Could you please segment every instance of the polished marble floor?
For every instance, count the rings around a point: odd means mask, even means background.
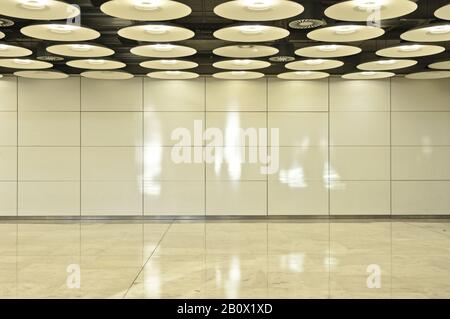
[[[450,219],[429,220],[415,219],[389,220],[293,220],[229,220],[195,221],[177,220],[143,221],[0,221],[0,298],[358,298],[450,298]]]

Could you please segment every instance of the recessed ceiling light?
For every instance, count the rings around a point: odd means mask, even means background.
[[[158,35],[167,33],[169,31],[170,27],[165,25],[149,25],[145,27],[145,31],[151,34],[156,34]]]
[[[248,65],[252,63],[252,62],[253,61],[244,59],[242,60],[234,60],[231,62],[235,65],[241,66]]]
[[[164,71],[165,74],[170,75],[176,75],[174,76],[179,75],[181,74],[181,71]]]
[[[161,0],[135,0],[133,1],[134,5],[134,8],[138,9],[136,10],[151,11],[157,10],[160,8]]]
[[[420,50],[423,46],[422,45],[414,44],[412,45],[403,45],[397,48],[401,51],[404,52],[416,52]]]
[[[28,59],[14,59],[13,61],[15,64],[26,65],[33,63],[33,61]]]
[[[436,26],[428,27],[427,29],[429,33],[434,34],[445,34],[450,33],[450,25],[438,25],[440,26]]]
[[[241,33],[246,34],[258,34],[262,33],[265,29],[265,26],[257,25],[245,25],[239,27]]]
[[[280,0],[235,0],[231,1],[227,1],[214,7],[214,13],[219,16],[226,19],[244,21],[263,21],[280,20],[296,16],[304,11],[304,7],[296,1]]]
[[[231,74],[235,76],[242,76],[247,74],[247,71],[231,71]]]
[[[20,2],[20,6],[26,9],[33,10],[44,10],[47,6],[49,2],[48,0],[21,0]]]
[[[334,27],[334,31],[336,34],[343,35],[352,34],[357,32],[360,27],[358,26],[350,25],[346,25],[348,26],[338,26]]]
[[[274,2],[273,0],[244,0],[243,2],[245,7],[250,10],[258,11],[262,11],[269,10],[272,6]]]
[[[91,45],[83,44],[72,44],[70,45],[69,45],[72,50],[80,52],[86,52],[92,49],[92,47]]]
[[[306,60],[302,61],[306,64],[311,65],[320,65],[324,63],[325,61],[326,60],[318,59],[313,59],[309,60]]]
[[[341,77],[345,79],[356,80],[375,80],[387,78],[394,76],[395,76],[395,73],[389,72],[380,72],[370,71],[367,71],[363,72],[358,72],[345,74]]]
[[[106,61],[105,60],[97,59],[89,59],[88,58],[87,63],[94,65],[100,65],[105,64]]]
[[[173,65],[179,63],[179,61],[175,60],[160,60],[161,65],[162,64],[169,65]]]
[[[61,25],[54,24],[56,25],[49,25],[48,27],[50,31],[55,33],[62,34],[68,34],[73,32],[77,27],[78,26],[59,24]]]
[[[175,47],[174,45],[168,44],[153,44],[155,45],[150,45],[151,48],[157,51],[162,52],[167,52],[172,51]]]
[[[397,63],[397,61],[395,60],[379,60],[381,61],[377,61],[376,63],[382,65],[391,65]]]
[[[333,52],[338,51],[336,50],[340,47],[337,45],[320,45],[322,46],[318,46],[319,51],[326,52]]]

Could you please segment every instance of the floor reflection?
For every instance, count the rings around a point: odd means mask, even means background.
[[[171,220],[160,221],[72,222],[0,222],[0,298],[356,298],[450,298],[450,223],[449,219],[433,220],[413,220],[344,220],[338,221],[316,220],[230,221],[193,221]]]

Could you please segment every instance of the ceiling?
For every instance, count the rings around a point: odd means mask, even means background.
[[[215,0],[177,0],[191,7],[192,11],[188,16],[179,19],[167,21],[167,23],[187,28],[195,32],[195,36],[187,40],[176,42],[176,44],[188,46],[197,50],[196,54],[182,59],[195,62],[199,65],[190,71],[205,75],[223,71],[213,67],[213,63],[227,59],[212,53],[213,49],[237,43],[220,40],[213,36],[214,31],[227,26],[237,25],[238,21],[229,20],[218,16],[213,11],[214,7],[227,1]],[[127,67],[120,69],[136,75],[144,75],[150,72],[148,68],[141,67],[139,63],[153,59],[132,54],[129,49],[147,43],[126,39],[118,35],[118,30],[128,26],[145,24],[145,21],[136,21],[126,20],[109,16],[101,11],[100,6],[107,0],[71,0],[65,2],[79,5],[81,10],[81,25],[95,30],[101,33],[100,38],[82,43],[99,44],[115,51],[115,54],[107,58],[125,63]],[[438,21],[445,22],[434,17],[434,11],[450,2],[447,0],[416,0],[418,7],[414,12],[398,18],[382,21],[381,27],[385,30],[385,34],[374,39],[343,44],[356,46],[362,49],[361,53],[335,59],[345,62],[342,66],[325,71],[333,74],[344,74],[358,71],[357,65],[379,59],[375,51],[400,44],[406,42],[399,38],[403,32]],[[292,21],[303,18],[323,19],[327,26],[343,24],[343,21],[336,21],[325,16],[324,12],[326,8],[342,1],[328,0],[295,0],[303,6],[306,10],[297,16],[287,19],[264,22],[264,25],[270,25],[280,27],[290,31],[289,37],[281,40],[258,43],[258,45],[268,45],[273,46],[286,41],[292,44],[290,55],[295,56],[296,60],[301,60],[306,58],[294,55],[293,50],[323,43],[311,40],[306,36],[311,29],[305,30],[291,29],[288,24]],[[41,40],[25,36],[19,31],[23,27],[44,22],[39,20],[27,20],[4,16],[0,16],[13,21],[14,25],[0,28],[5,35],[0,43],[16,45],[32,50],[33,54],[26,58],[36,58],[43,55],[52,56],[45,48],[61,42]],[[450,41],[426,44],[438,44],[446,48],[444,52],[426,57],[412,58],[419,62],[415,65],[393,71],[397,74],[404,74],[427,70],[427,66],[431,63],[449,60]],[[77,58],[62,57],[64,60],[53,62],[54,69],[70,74],[78,74],[85,70],[68,66],[66,62]],[[257,71],[262,72],[267,75],[275,75],[288,71],[283,63],[271,62],[270,66]],[[7,74],[14,73],[15,69],[0,67],[0,74]],[[269,61],[268,56],[257,60]],[[65,20],[54,21],[50,23],[61,22],[65,24]]]

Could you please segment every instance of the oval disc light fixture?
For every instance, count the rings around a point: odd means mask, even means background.
[[[348,21],[361,21],[359,22],[368,21],[373,21],[397,18],[406,15],[415,11],[418,7],[416,3],[408,0],[352,0],[350,1],[343,1],[328,7],[324,12],[327,17],[337,20]]]
[[[0,15],[8,16],[22,19],[37,20],[56,20],[69,19],[80,15],[80,10],[75,6],[61,1],[49,0],[0,0]]]
[[[160,70],[178,70],[189,69],[197,67],[198,65],[197,63],[189,61],[172,59],[162,59],[160,60],[155,60],[142,62],[139,64],[141,67]]]
[[[150,24],[148,25],[143,25],[126,27],[119,30],[118,33],[121,37],[137,41],[160,42],[165,42],[180,41],[189,39],[194,37],[195,33],[188,29],[181,27],[167,25],[161,24]]]
[[[437,42],[450,41],[450,23],[445,24],[437,24],[424,27],[418,28],[411,30],[405,32],[400,35],[401,39],[408,41],[417,42]]]
[[[32,54],[32,51],[28,49],[17,46],[6,44],[4,44],[0,43],[0,57],[21,57],[28,56]]]
[[[353,55],[360,53],[362,50],[355,46],[345,45],[328,44],[322,45],[313,46],[297,49],[295,52],[296,55],[313,58],[328,58],[341,57]]]
[[[96,45],[86,44],[61,44],[59,45],[54,45],[47,47],[47,51],[54,54],[71,57],[90,57],[88,58],[103,57],[113,55],[115,52],[111,49],[104,47]]]
[[[332,69],[340,67],[345,64],[341,61],[336,60],[314,59],[307,59],[309,60],[304,60],[291,62],[286,64],[285,66],[287,69],[303,71],[308,71],[321,70]]]
[[[45,69],[50,68],[54,65],[51,63],[42,61],[27,59],[16,58],[14,59],[0,59],[0,67],[3,67],[17,69],[26,69],[30,70],[39,69]]]
[[[448,60],[446,61],[436,62],[429,65],[428,67],[432,69],[446,70],[450,70],[450,61]]]
[[[190,7],[180,2],[168,0],[112,0],[104,3],[100,6],[100,10],[107,15],[123,19],[141,21],[161,21],[177,19],[187,16],[192,12]]]
[[[445,20],[450,20],[450,4],[448,4],[438,9],[434,12],[434,14],[437,18]]]
[[[363,63],[358,65],[357,68],[361,70],[374,71],[378,71],[391,70],[405,68],[410,67],[417,64],[417,60],[405,60],[407,59],[399,60],[392,59],[390,60],[381,60]]]
[[[67,24],[38,24],[24,27],[19,31],[26,36],[34,38],[43,40],[56,41],[86,41],[95,39],[101,36],[98,31],[88,28],[75,25]]]
[[[289,35],[289,31],[285,29],[278,27],[262,25],[254,24],[249,25],[243,25],[228,27],[223,28],[218,30],[213,33],[214,37],[221,40],[239,42],[261,42],[272,41],[284,38]]]
[[[376,51],[377,55],[385,57],[398,58],[406,58],[427,56],[441,53],[441,52],[445,51],[445,47],[435,45],[413,44],[406,44],[383,49]]]
[[[277,75],[278,78],[288,80],[314,80],[321,79],[329,77],[329,73],[324,72],[312,71],[296,71],[292,72],[288,72],[282,73]]]
[[[230,20],[247,21],[267,21],[284,19],[296,16],[300,14],[304,11],[304,7],[300,4],[296,2],[287,0],[233,0],[235,1],[230,1],[217,5],[214,9],[214,13],[219,16]]]
[[[307,35],[307,37],[313,40],[327,42],[348,42],[361,41],[376,38],[383,35],[386,32],[382,29],[377,27],[372,26],[360,25],[340,25],[334,26],[326,27],[311,31]]]
[[[251,70],[265,68],[271,66],[270,62],[257,60],[243,59],[237,59],[235,60],[231,60],[221,61],[213,63],[213,67],[222,69],[235,70]]]
[[[404,77],[408,79],[421,80],[432,80],[450,78],[450,71],[426,71],[422,72],[418,72],[409,74]]]
[[[389,78],[395,76],[395,73],[389,72],[380,72],[370,71],[366,71],[364,72],[358,72],[345,74],[341,77],[345,79],[358,80],[373,80]]]
[[[270,56],[278,53],[280,51],[276,48],[268,46],[247,44],[242,45],[235,45],[220,47],[213,50],[213,53],[220,56],[234,58],[256,58]]]
[[[99,70],[106,70],[117,69],[122,68],[126,66],[126,64],[118,61],[109,60],[97,59],[79,59],[81,60],[76,60],[68,61],[66,64],[69,66],[76,68],[86,69]]]
[[[132,54],[140,56],[156,58],[176,58],[189,56],[194,55],[197,51],[190,47],[163,43],[161,44],[156,44],[144,45],[132,48],[130,51]]]
[[[168,70],[170,71],[163,71],[151,72],[147,74],[148,77],[156,79],[171,80],[184,80],[193,79],[199,77],[199,74],[193,72],[179,71],[173,71]]]
[[[259,72],[251,71],[227,71],[225,72],[221,72],[215,73],[214,72],[213,77],[218,79],[233,80],[247,80],[256,79],[264,77],[264,74]]]
[[[56,80],[61,79],[68,78],[68,75],[62,72],[56,71],[47,70],[45,71],[40,70],[36,71],[18,71],[14,72],[14,75],[25,78],[35,79]]]
[[[104,80],[125,80],[130,79],[134,77],[134,75],[130,73],[121,71],[85,71],[80,74],[83,77],[91,79]]]

